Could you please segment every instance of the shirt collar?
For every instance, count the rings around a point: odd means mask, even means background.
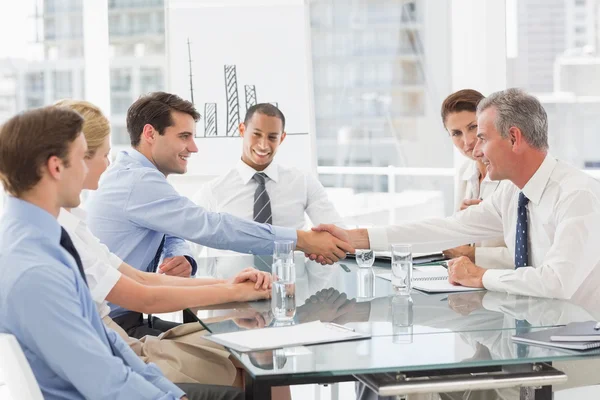
[[[86,216],[85,211],[79,208],[73,208],[70,212],[62,208],[61,207],[60,213],[58,219],[59,223],[69,231],[75,232],[81,224],[85,224],[85,220]]]
[[[45,210],[29,202],[16,198],[12,196],[8,196],[6,200],[5,215],[13,219],[23,221],[38,228],[37,231],[57,243],[60,243],[61,232],[61,228],[56,218]]]
[[[127,155],[142,164],[143,166],[155,169],[157,169],[157,168],[148,158],[138,151],[132,148],[131,149],[123,150],[118,156]]]
[[[470,181],[476,179],[478,180],[480,175],[475,161],[469,161],[469,165],[468,166],[464,171],[462,176],[462,180],[466,181]]]
[[[480,172],[477,166],[477,162],[476,161],[472,161],[468,164],[470,165],[465,169],[461,178],[464,181],[479,181]],[[491,179],[489,177],[489,173],[488,175],[487,173],[482,182],[491,182]]]
[[[527,198],[536,205],[538,205],[552,173],[558,161],[548,153],[538,169],[522,189],[522,191]]]
[[[244,185],[251,181],[254,175],[258,172],[240,159],[237,164],[236,168]],[[278,167],[275,162],[271,162],[271,164],[266,168],[262,172],[266,174],[268,178],[276,182],[278,181]]]

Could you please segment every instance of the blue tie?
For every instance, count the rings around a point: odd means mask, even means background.
[[[517,221],[516,240],[515,251],[515,269],[522,267],[527,266],[529,257],[528,248],[528,227],[527,206],[529,199],[520,191],[518,200]]]
[[[528,225],[527,206],[529,199],[521,192],[519,192],[518,207],[515,255],[515,269],[527,266],[529,257],[528,250]],[[531,331],[531,324],[526,320],[522,320],[516,319],[516,333],[519,334],[526,333]],[[520,358],[524,358],[528,356],[528,346],[520,343],[517,346],[517,356]]]

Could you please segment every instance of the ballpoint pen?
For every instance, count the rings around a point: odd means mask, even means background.
[[[341,263],[339,264],[344,270],[344,271],[348,272],[352,272],[351,271],[345,264]]]
[[[355,329],[338,324],[337,323],[329,322],[329,325],[331,325],[338,328],[350,331],[355,332]]]

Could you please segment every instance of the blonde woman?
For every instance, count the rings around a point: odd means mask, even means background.
[[[148,336],[139,341],[131,337],[107,315],[110,311],[107,301],[141,313],[161,313],[181,310],[188,307],[209,305],[229,302],[265,299],[269,297],[271,281],[270,275],[251,268],[245,270],[229,281],[197,278],[182,278],[153,273],[142,272],[123,262],[92,235],[85,223],[85,211],[78,209],[60,210],[59,223],[67,230],[80,254],[91,293],[105,324],[119,333],[143,360],[156,363],[171,381],[179,382],[242,386],[241,377],[225,349],[202,339],[204,332],[199,324],[185,324],[169,330],[159,338]],[[96,106],[84,101],[62,100],[55,105],[71,108],[84,116],[83,132],[88,144],[86,159],[88,173],[84,185],[85,189],[96,190],[101,175],[109,166],[110,136],[110,127],[107,119]]]

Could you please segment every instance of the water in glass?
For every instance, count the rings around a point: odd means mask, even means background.
[[[289,320],[294,318],[296,312],[295,289],[295,267],[292,259],[290,263],[283,260],[274,260],[273,265],[273,279],[271,305],[273,315],[276,320]]]
[[[392,284],[398,291],[410,293],[412,286],[411,278],[412,280],[412,250],[410,245],[398,244],[394,244],[391,246],[392,266]]]

